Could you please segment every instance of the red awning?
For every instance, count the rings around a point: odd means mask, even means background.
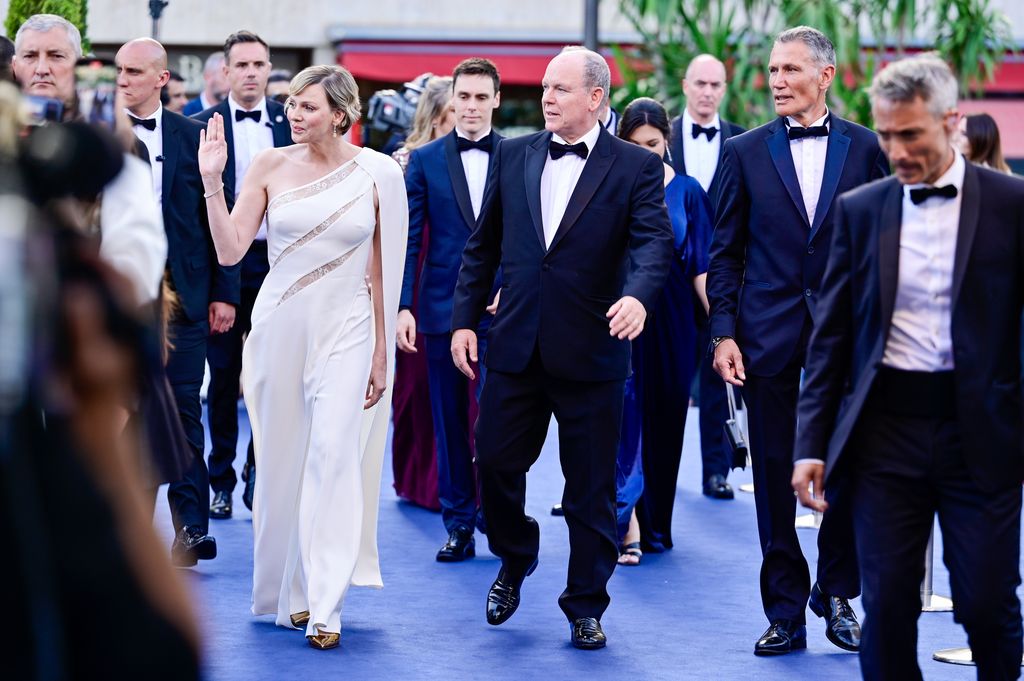
[[[357,78],[389,82],[405,82],[425,72],[448,75],[460,61],[473,56],[488,58],[496,64],[503,84],[539,86],[548,63],[563,47],[559,44],[450,43],[374,41],[344,41],[337,44],[338,62],[345,67]],[[613,86],[622,85],[622,78],[610,52],[602,52],[610,66]]]

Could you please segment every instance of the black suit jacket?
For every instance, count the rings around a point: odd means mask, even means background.
[[[1024,474],[1021,395],[1021,316],[1024,305],[1024,180],[967,163],[953,271],[951,328],[955,369],[956,406],[967,466],[980,488],[990,491],[1020,485]],[[804,390],[800,398],[795,458],[825,458],[827,474],[834,472],[859,417],[882,360],[896,299],[903,189],[894,177],[845,193],[837,202],[833,242],[821,294],[820,315],[811,339]]]
[[[238,305],[240,297],[240,282],[237,268],[219,267],[208,223],[203,185],[198,163],[199,135],[204,126],[199,122],[164,109],[162,116],[162,213],[168,241],[168,267],[185,316],[193,322],[208,319],[208,304],[214,301]]]
[[[673,234],[664,200],[664,171],[661,159],[647,150],[615,138],[602,127],[548,250],[544,243],[540,189],[551,133],[543,132],[501,141],[493,159],[482,211],[465,249],[455,295],[452,329],[476,329],[499,265],[502,269],[501,300],[489,333],[486,363],[489,369],[512,373],[524,371],[537,348],[547,373],[560,378],[583,381],[623,380],[629,374],[630,343],[610,336],[606,310],[623,295],[634,296],[650,311],[666,279],[673,250]]]
[[[726,140],[732,137],[743,133],[747,129],[724,119],[720,118],[720,139],[718,161],[708,192],[712,207],[716,209],[718,201],[718,191],[720,182],[721,162]],[[688,174],[686,169],[683,139],[683,134],[691,134],[690,131],[682,131],[683,116],[681,114],[672,120],[669,149],[670,158],[669,162],[677,173]]]
[[[745,369],[757,376],[773,376],[791,360],[805,334],[804,327],[816,318],[817,297],[829,250],[835,196],[888,174],[888,162],[879,147],[875,132],[832,115],[820,193],[813,224],[808,219],[790,148],[786,127],[782,117],[726,141],[719,168],[721,186],[706,286],[711,310],[709,332],[712,337],[735,337],[744,355]]]

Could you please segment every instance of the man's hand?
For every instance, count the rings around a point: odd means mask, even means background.
[[[461,372],[471,380],[475,379],[475,374],[470,364],[478,362],[477,335],[472,329],[458,329],[452,334],[451,351],[454,364]]]
[[[804,462],[797,464],[794,468],[791,484],[798,497],[800,504],[815,511],[823,513],[827,510],[828,504],[824,498],[824,482],[825,464],[815,462]]]
[[[739,347],[733,339],[727,337],[715,347],[713,365],[714,369],[726,382],[738,387],[742,387],[745,380],[745,375],[742,357]]]
[[[499,289],[490,305],[485,308],[486,312],[487,312],[493,315],[496,314],[499,303],[501,293],[501,289]]]
[[[208,309],[209,313],[209,324],[211,334],[217,334],[226,332],[231,329],[235,321],[236,314],[236,310],[234,305],[222,302],[211,302]]]
[[[417,353],[417,348],[415,347],[416,339],[416,321],[411,311],[407,309],[399,310],[397,321],[397,347],[404,352],[409,353]]]
[[[610,335],[614,336],[621,340],[626,339],[631,341],[638,337],[643,329],[647,314],[643,305],[635,298],[631,296],[623,296],[609,308],[606,317],[610,319]]]

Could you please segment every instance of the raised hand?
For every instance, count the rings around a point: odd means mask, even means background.
[[[204,179],[218,183],[226,166],[228,152],[224,134],[224,127],[223,118],[219,113],[215,113],[209,121],[206,130],[200,131],[200,142],[198,156],[200,172]]]

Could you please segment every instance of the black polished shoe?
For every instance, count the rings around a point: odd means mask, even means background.
[[[436,561],[441,562],[460,562],[475,556],[475,542],[472,530],[464,525],[457,525],[450,533],[447,541],[436,554]]]
[[[503,566],[499,571],[498,576],[488,592],[486,607],[486,618],[488,623],[492,625],[499,625],[505,622],[514,614],[520,603],[520,593],[522,584],[526,577],[532,574],[539,563],[535,560],[524,574],[518,577],[509,573]]]
[[[786,654],[799,649],[807,648],[806,627],[790,620],[775,620],[755,644],[754,655],[777,655]]]
[[[216,540],[195,526],[185,526],[179,530],[172,545],[171,553],[173,565],[177,567],[191,567],[196,565],[198,560],[209,560],[215,558],[217,554]]]
[[[811,591],[808,605],[813,613],[826,620],[826,636],[833,644],[842,649],[853,652],[859,651],[861,636],[861,629],[854,611],[850,605],[848,599],[835,596],[827,596],[816,582]]]
[[[255,466],[250,466],[247,462],[243,467],[242,474],[242,478],[245,482],[242,499],[247,509],[252,510],[253,499],[255,486],[255,479],[256,475]]]
[[[211,519],[228,519],[232,517],[232,496],[230,492],[225,491],[215,492],[214,500],[211,504],[209,514]]]
[[[591,650],[605,647],[607,640],[600,623],[596,618],[590,617],[578,618],[570,624],[570,637],[573,646],[579,649]]]
[[[703,495],[717,499],[729,500],[734,499],[734,493],[733,489],[724,476],[720,474],[715,474],[710,476],[705,482],[703,488]]]
[[[551,509],[551,515],[560,517],[564,515],[564,510],[562,504],[558,503],[553,505]]]

